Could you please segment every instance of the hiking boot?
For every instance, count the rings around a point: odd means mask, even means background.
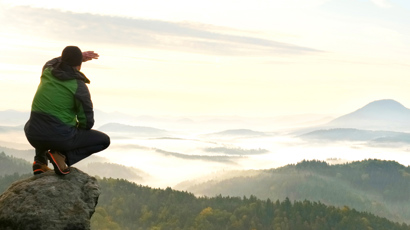
[[[51,170],[47,165],[41,162],[35,161],[34,162],[32,167],[33,169],[33,174],[36,175],[43,173],[47,171]]]
[[[48,151],[46,155],[47,155],[47,157],[53,165],[55,173],[59,175],[66,175],[70,173],[70,169],[67,165],[66,162],[66,158],[64,155],[57,151],[51,152],[52,151]]]

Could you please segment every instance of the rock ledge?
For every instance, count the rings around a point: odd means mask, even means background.
[[[96,179],[81,171],[75,168],[71,168],[71,173],[65,176],[57,176],[53,170],[36,176],[13,183],[7,191],[0,195],[0,225],[2,230],[29,230],[33,229],[52,230],[86,230],[90,229],[90,219],[95,210],[100,193],[100,189]]]

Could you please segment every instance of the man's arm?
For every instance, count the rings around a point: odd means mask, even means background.
[[[86,51],[82,53],[83,57],[83,62],[86,62],[93,59],[98,59],[99,57],[98,53],[96,53],[93,51]],[[46,70],[44,69],[46,68],[54,65],[59,62],[61,62],[61,56],[52,59],[46,62],[44,66],[43,67],[42,71]]]
[[[91,96],[87,86],[86,86],[84,82],[80,81],[78,81],[78,89],[75,96],[76,98],[77,106],[77,110],[78,128],[83,129],[87,129],[87,130],[92,128],[94,124],[94,118],[93,105],[91,100]],[[93,51],[86,51],[82,53],[83,57],[83,62],[85,62],[94,59],[98,59],[99,55]]]
[[[88,130],[92,128],[94,124],[94,118],[93,105],[91,100],[91,96],[87,86],[86,85],[82,80],[77,80],[78,84],[78,88],[76,94],[75,93],[76,103],[76,109],[78,124],[78,128]]]

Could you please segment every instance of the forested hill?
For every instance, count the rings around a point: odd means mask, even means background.
[[[91,229],[100,230],[144,230],[148,229],[157,230],[240,230],[258,229],[256,230],[274,229],[287,230],[300,229],[309,230],[326,229],[345,230],[366,229],[410,230],[410,226],[393,222],[366,212],[360,212],[348,207],[336,208],[319,202],[303,201],[292,202],[287,198],[281,201],[261,200],[254,196],[246,197],[226,197],[218,196],[210,198],[203,197],[197,198],[193,194],[169,189],[156,189],[145,187],[120,179],[104,179],[98,180],[101,187],[101,194],[96,211],[91,220]],[[12,175],[0,176],[0,194],[13,182],[31,176],[26,174],[19,177],[17,173]]]
[[[315,230],[320,229],[350,230],[359,229],[410,229],[410,225],[394,223],[384,218],[377,217],[372,214],[357,211],[348,207],[338,208],[327,206],[319,202],[302,201],[292,202],[288,199],[281,201],[261,200],[253,196],[240,198],[236,197],[226,197],[218,196],[210,198],[198,198],[187,192],[176,191],[169,188],[164,190],[140,186],[124,180],[114,179],[102,179],[100,183],[102,191],[97,209],[92,219],[92,228],[96,229],[125,230],[130,229],[142,230],[146,229],[199,230],[243,230],[255,229],[259,230],[270,229],[288,230],[293,229]]]
[[[287,196],[292,200],[302,201],[306,199],[312,201],[319,201],[325,204],[340,207],[347,206],[362,211],[366,211],[396,221],[409,223],[410,217],[410,168],[393,161],[367,160],[345,164],[333,165],[318,161],[304,161],[294,165],[289,165],[278,169],[264,170],[253,176],[243,176],[220,181],[212,181],[186,188],[189,192],[211,196],[218,194],[225,196],[247,196],[254,195],[262,199],[275,199],[284,200]]]
[[[368,212],[358,212],[352,207],[342,206],[338,208],[319,202],[304,200],[294,202],[292,198],[281,198],[277,194],[273,200],[253,195],[245,196],[227,196],[197,197],[190,193],[169,189],[155,189],[138,185],[121,179],[105,179],[98,179],[101,187],[101,194],[97,208],[92,218],[92,229],[105,230],[126,229],[179,230],[186,230],[253,229],[263,230],[268,229],[370,229],[410,229],[409,225],[396,223],[384,218],[378,217]],[[342,180],[353,181],[350,177],[354,178],[358,183],[351,183],[350,187],[360,187],[376,193],[383,192],[388,200],[395,197],[395,187],[402,189],[404,194],[408,194],[408,189],[405,185],[400,185],[410,174],[409,169],[394,162],[366,161],[346,165],[330,166],[322,162],[303,162],[297,165],[291,165],[280,169],[266,171],[265,174],[274,174],[283,175],[282,183],[275,184],[293,194],[305,192],[318,193],[318,197],[328,200],[327,193],[334,191],[333,195],[342,200],[355,197],[349,189],[337,190],[346,185]],[[32,177],[31,173],[22,175],[12,170],[19,168],[23,174],[30,167],[30,163],[0,153],[1,160],[8,163],[10,167],[0,167],[0,193],[4,192],[12,183],[23,178]],[[409,207],[408,200],[403,194],[394,204],[397,212],[408,213]],[[258,185],[263,190],[272,185],[258,177],[254,177],[246,187]],[[291,177],[286,177],[292,170],[311,185],[299,181],[300,187],[296,186],[297,180]],[[374,197],[374,193],[361,193],[353,201],[360,203],[359,198]],[[325,180],[329,189],[322,192],[312,187],[323,185]],[[376,206],[382,210],[386,208],[375,201]],[[226,187],[234,187],[233,184],[225,183]],[[362,173],[359,180],[356,173]],[[332,172],[337,167],[340,171]],[[215,189],[212,193],[216,193],[219,189]],[[267,189],[267,192],[276,191]],[[336,186],[340,182],[341,187]],[[249,192],[245,188],[243,192]],[[261,183],[267,184],[262,187]]]
[[[22,159],[6,155],[4,152],[0,152],[0,175],[11,175],[15,173],[31,173],[31,164],[28,162]]]

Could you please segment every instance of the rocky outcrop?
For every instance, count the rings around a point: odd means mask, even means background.
[[[53,170],[27,179],[16,182],[6,191],[0,197],[0,230],[30,230],[34,229],[49,230],[83,230],[90,229],[90,219],[95,210],[100,193],[100,189],[96,179],[75,168],[71,168],[71,173],[65,176],[57,176]]]

